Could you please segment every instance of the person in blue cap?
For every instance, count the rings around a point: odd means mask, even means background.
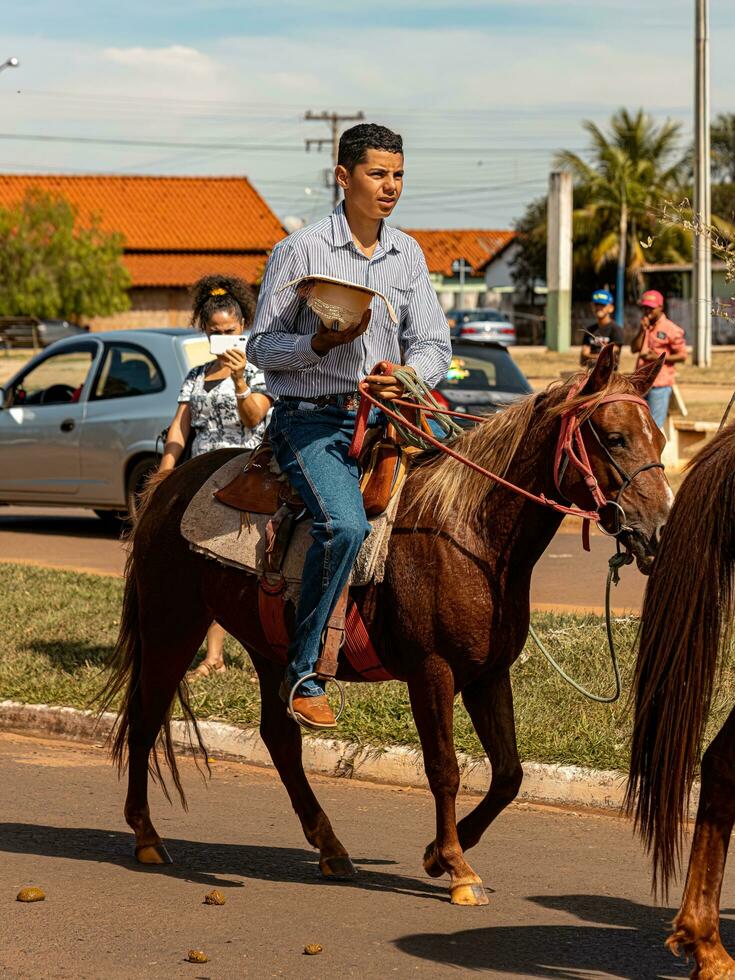
[[[614,322],[613,315],[615,309],[613,296],[608,290],[600,289],[594,292],[592,296],[592,304],[595,316],[597,321],[585,329],[581,349],[580,362],[582,366],[590,369],[594,366],[601,351],[609,342],[615,345],[615,366],[617,370],[623,339],[623,328]]]

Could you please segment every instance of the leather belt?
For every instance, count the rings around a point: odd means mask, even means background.
[[[349,393],[330,394],[318,396],[314,398],[291,396],[282,396],[278,399],[283,402],[294,403],[299,403],[304,402],[317,407],[323,407],[330,406],[340,408],[347,411],[357,411],[360,400],[360,394],[357,390]]]

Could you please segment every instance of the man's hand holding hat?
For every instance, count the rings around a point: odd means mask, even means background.
[[[331,349],[353,342],[367,330],[371,316],[371,311],[369,307],[363,315],[359,323],[355,326],[341,331],[336,329],[336,325],[329,328],[325,323],[320,322],[317,333],[312,337],[311,344],[313,350],[320,356],[325,356]]]

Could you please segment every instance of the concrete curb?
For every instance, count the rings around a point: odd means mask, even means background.
[[[398,746],[384,748],[333,739],[304,736],[303,755],[305,769],[310,772],[408,787],[426,788],[427,784],[419,750]],[[614,810],[620,807],[624,796],[625,775],[617,771],[599,771],[576,766],[526,763],[519,800]],[[115,717],[111,712],[98,717],[92,712],[66,707],[26,704],[7,700],[0,702],[0,723],[4,729],[83,740],[102,740],[110,733]],[[272,767],[269,755],[256,729],[243,729],[217,721],[201,721],[200,728],[210,755],[265,767]],[[464,791],[484,794],[489,786],[491,771],[489,762],[460,755],[461,785]],[[176,720],[172,726],[175,745],[183,749],[189,744],[184,723]]]

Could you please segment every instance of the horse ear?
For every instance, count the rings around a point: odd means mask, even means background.
[[[664,364],[666,354],[662,353],[657,360],[644,362],[635,372],[631,377],[631,381],[638,392],[641,396],[645,396],[653,384]]]
[[[580,394],[591,394],[607,387],[615,367],[615,354],[614,345],[610,343],[603,347],[591,372]]]

